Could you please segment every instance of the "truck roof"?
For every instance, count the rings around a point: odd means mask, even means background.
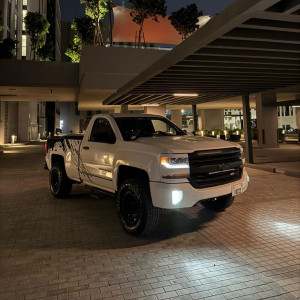
[[[163,116],[157,115],[147,114],[141,113],[143,114],[137,114],[121,113],[110,113],[108,114],[99,114],[99,116],[107,115],[111,116],[115,118],[135,118],[139,117],[137,118],[150,117],[159,117],[163,118]]]

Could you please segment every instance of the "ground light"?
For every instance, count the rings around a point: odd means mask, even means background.
[[[13,135],[11,137],[11,144],[14,144],[16,142],[17,138],[17,136]]]

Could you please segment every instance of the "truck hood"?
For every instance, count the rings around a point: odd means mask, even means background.
[[[230,142],[214,138],[195,136],[184,136],[172,136],[174,137],[169,136],[149,137],[142,137],[135,141],[138,142],[136,143],[152,146],[163,149],[168,149],[168,152],[175,153],[191,153],[198,150],[208,150],[221,148],[240,147],[237,143]]]

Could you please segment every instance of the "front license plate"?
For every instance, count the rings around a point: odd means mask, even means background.
[[[238,195],[242,193],[242,184],[240,184],[232,186],[232,195],[234,196]]]

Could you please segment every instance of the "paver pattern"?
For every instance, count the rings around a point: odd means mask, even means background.
[[[246,193],[236,198],[235,203],[223,213],[214,213],[200,206],[176,211],[162,211],[158,229],[149,236],[141,238],[132,237],[123,232],[117,218],[114,198],[102,194],[92,195],[83,186],[75,185],[71,196],[67,199],[56,199],[51,196],[48,183],[48,172],[43,169],[43,153],[41,145],[12,148],[21,153],[0,154],[0,299],[117,299],[142,299],[146,300],[177,299],[205,299],[209,300],[236,299],[296,299],[300,297],[299,281],[300,277],[300,229],[299,203],[300,189],[299,178],[285,176],[252,169],[248,170],[251,177],[250,186]]]

